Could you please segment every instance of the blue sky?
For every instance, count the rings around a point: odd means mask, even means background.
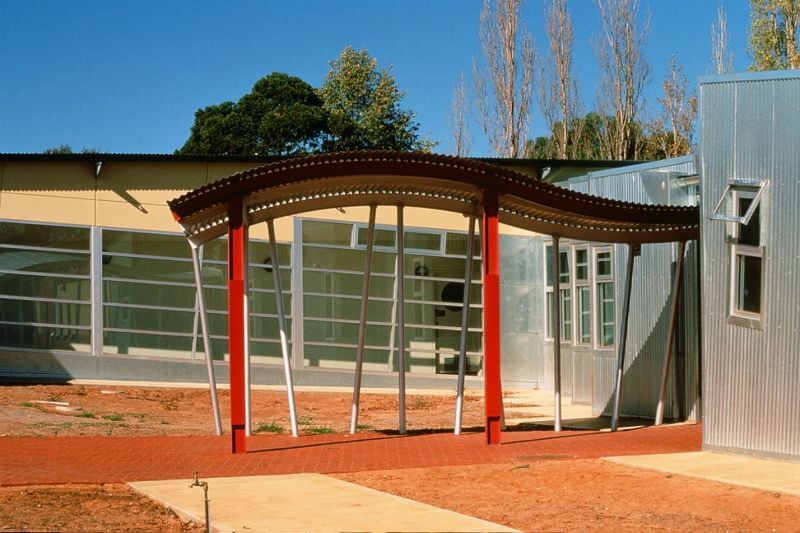
[[[449,154],[453,148],[449,128],[452,88],[461,71],[470,77],[473,59],[479,57],[478,27],[481,0],[390,0],[218,1],[193,0],[149,1],[85,1],[3,0],[0,6],[4,29],[0,36],[0,153],[40,152],[49,147],[69,143],[76,151],[87,146],[108,153],[171,153],[186,141],[196,108],[237,99],[265,74],[278,70],[300,77],[316,87],[321,84],[332,60],[348,45],[366,49],[384,66],[391,66],[399,86],[406,94],[402,107],[416,111],[421,131],[440,143],[436,151]],[[646,52],[653,72],[645,95],[653,111],[670,54],[674,52],[693,88],[698,77],[710,71],[710,28],[716,13],[717,0],[641,0],[642,12],[651,12],[651,29]],[[570,0],[575,27],[575,70],[586,109],[592,109],[598,69],[589,39],[600,30],[594,0]],[[746,0],[722,0],[727,12],[736,70],[747,69],[746,38],[749,16]],[[540,52],[546,49],[543,0],[527,0],[524,17]],[[476,124],[472,129],[472,156],[492,155]],[[535,135],[545,133],[541,118],[535,114],[532,128]]]

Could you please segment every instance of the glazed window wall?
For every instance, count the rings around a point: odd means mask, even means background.
[[[27,350],[57,350],[89,353],[188,358],[203,358],[203,348],[189,245],[183,235],[71,226],[0,221],[0,348]],[[281,362],[272,271],[268,243],[251,239],[249,251],[250,350],[255,362]],[[225,359],[228,348],[227,333],[226,240],[218,239],[203,246],[203,275],[213,354],[216,359]],[[278,249],[285,310],[291,310],[291,245],[279,244]],[[103,340],[101,346],[92,346],[92,337]],[[92,262],[99,266],[97,273],[92,273]],[[99,319],[92,320],[93,305]]]
[[[610,246],[592,247],[585,243],[566,243],[559,251],[559,267],[560,271],[559,292],[561,299],[561,341],[569,343],[587,345],[592,345],[593,319],[595,333],[594,346],[598,348],[612,347],[615,342],[615,292],[613,270],[613,250]],[[545,257],[545,294],[546,298],[545,321],[548,340],[553,340],[554,324],[554,295],[552,273],[552,244],[546,244]],[[593,259],[590,263],[590,254]]]
[[[199,323],[194,276],[189,246],[184,236],[158,233],[106,230],[102,234],[103,260],[103,349],[105,353],[186,358],[202,358],[203,346]],[[272,271],[268,243],[251,239],[248,252],[249,258],[250,352],[253,362],[281,362]],[[204,244],[202,251],[202,271],[213,358],[226,359],[228,350],[227,327],[227,244],[224,238]],[[289,245],[279,244],[278,251],[285,309],[291,309],[291,251]]]
[[[304,365],[309,367],[354,369],[367,235],[367,225],[302,219],[303,351]],[[405,281],[406,357],[408,371],[422,373],[456,373],[460,339],[467,233],[405,228],[403,273]],[[377,226],[375,234],[365,346],[364,369],[376,371],[398,371],[396,275],[397,269],[396,228],[392,226]],[[482,365],[482,344],[481,269],[479,255],[479,240],[476,236],[474,247],[473,278],[467,343],[468,373],[480,374]]]
[[[57,226],[7,221],[0,221],[0,347],[10,349],[57,350],[89,352],[91,340],[91,280],[90,231],[89,227]]]

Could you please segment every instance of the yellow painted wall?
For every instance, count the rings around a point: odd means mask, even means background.
[[[180,231],[167,206],[166,202],[190,190],[253,167],[256,163],[159,162],[119,161],[104,162],[97,177],[95,164],[88,162],[11,162],[0,163],[0,219],[101,226],[106,227],[175,232]],[[467,231],[467,219],[460,214],[408,207],[403,213],[406,226]],[[343,212],[333,209],[304,213],[302,217],[357,222],[367,222],[369,209],[365,207],[347,207]],[[293,225],[291,219],[280,219],[275,221],[278,240],[288,241],[293,239]],[[393,206],[378,207],[377,224],[396,224],[396,210]],[[253,238],[267,239],[266,224],[260,224],[250,229]],[[533,233],[506,226],[500,226],[503,233],[529,235]]]

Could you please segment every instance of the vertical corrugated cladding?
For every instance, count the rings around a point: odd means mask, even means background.
[[[669,317],[677,244],[644,244],[634,267],[620,412],[627,415],[654,417],[658,396]],[[589,174],[589,190],[595,195],[619,200],[650,204],[690,205],[695,204],[695,195],[676,183],[695,172],[695,161],[691,155],[679,158]],[[682,373],[685,377],[683,405],[690,419],[697,419],[698,371],[696,362],[698,358],[697,313],[684,315],[681,341],[676,343],[674,350],[684,349]],[[593,349],[593,412],[610,412],[616,365],[616,349]],[[628,245],[614,245],[617,331],[622,314]],[[680,415],[675,382],[677,357],[673,357],[665,414],[668,419]],[[697,303],[697,284],[684,280],[684,300],[687,306],[692,302]],[[684,273],[695,268],[690,254],[685,264]],[[575,376],[576,383],[581,383],[583,376]]]
[[[800,277],[800,147],[800,72],[771,72],[701,78],[701,159],[702,199],[701,222],[702,313],[704,446],[800,460],[800,349],[798,345]],[[766,180],[761,202],[762,297],[761,320],[747,322],[730,318],[732,284],[731,275],[733,224],[708,218],[727,189],[728,180],[744,178]]]

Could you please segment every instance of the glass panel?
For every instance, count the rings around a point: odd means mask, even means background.
[[[103,252],[109,254],[120,253],[172,257],[190,259],[191,255],[190,247],[186,238],[181,235],[156,234],[109,230],[104,229],[102,233],[103,247]]]
[[[193,330],[194,316],[194,311],[173,311],[111,306],[105,305],[104,310],[104,327],[111,329],[130,329],[160,332],[170,332],[191,334]]]
[[[559,264],[559,280],[560,284],[569,283],[570,279],[569,256],[569,252],[565,250],[561,250],[559,254],[560,261]]]
[[[404,269],[406,276],[411,276],[415,275],[423,277],[427,276],[432,277],[441,277],[464,280],[465,259],[461,258],[446,257],[424,256],[416,254],[406,254]],[[472,270],[473,280],[480,281],[482,273],[480,260],[474,260]]]
[[[413,231],[405,231],[404,236],[404,248],[409,249],[428,250],[438,252],[441,250],[441,234],[428,233]]]
[[[355,274],[332,272],[304,271],[303,288],[306,293],[318,293],[329,294],[335,289],[336,294],[357,296],[361,295],[363,283],[363,275]],[[394,289],[394,278],[387,276],[370,276],[370,297],[392,298]]]
[[[738,243],[746,245],[756,246],[760,246],[760,205],[757,205],[748,225],[739,225],[739,232]],[[747,198],[739,197],[738,202],[739,211],[738,216],[744,216],[754,198]]]
[[[250,322],[250,333],[251,341],[255,339],[267,340],[279,342],[280,338],[279,327],[279,323],[277,317],[251,317]],[[291,320],[287,319],[286,324],[286,329],[287,338],[290,339],[291,335]],[[278,355],[281,355],[278,350]]]
[[[334,347],[314,345],[306,345],[304,348],[304,364],[308,367],[354,369],[355,365],[355,348]],[[388,350],[365,349],[364,356],[364,370],[381,370],[386,371],[388,367]]]
[[[250,309],[252,313],[277,314],[277,310],[275,294],[274,292],[257,292],[251,291],[249,295]],[[291,295],[283,293],[283,297],[284,313],[288,316],[291,312]]]
[[[323,221],[303,220],[302,225],[302,237],[304,243],[331,245],[347,247],[351,246],[352,229],[354,225],[340,223]]]
[[[612,276],[611,254],[610,250],[603,252],[597,252],[597,276]]]
[[[453,233],[449,232],[446,234],[445,253],[449,255],[457,255],[466,256],[467,250],[467,240],[468,234],[464,233]],[[475,258],[480,257],[480,237],[475,234],[473,244],[473,255]]]
[[[0,324],[0,345],[11,348],[77,351],[86,352],[90,351],[90,331],[86,329],[63,328],[40,326],[34,326],[22,324]]]
[[[88,276],[90,272],[90,258],[89,254],[55,252],[49,251],[19,250],[4,248],[0,248],[0,270],[36,272],[37,273],[53,273]]]
[[[590,343],[591,339],[590,304],[590,292],[589,287],[579,287],[578,290],[579,303],[578,301],[580,317],[579,324],[578,342],[583,343]]]
[[[602,346],[610,346],[614,344],[614,283],[600,283],[597,285],[598,293],[598,344]]]
[[[565,341],[572,341],[572,317],[571,296],[571,292],[568,288],[560,290],[561,296],[561,312],[562,316],[561,331],[561,338]]]
[[[358,323],[345,323],[306,318],[303,323],[304,337],[306,342],[329,342],[356,346],[357,341]],[[389,342],[391,326],[370,325],[366,332],[365,344],[373,346],[388,346]]]
[[[545,251],[545,264],[546,286],[551,287],[553,284],[553,262],[553,249],[552,245],[547,245]]]
[[[305,295],[304,300],[304,310],[306,318],[332,318],[358,320],[360,315],[361,299],[348,299],[334,297],[313,296]],[[368,322],[391,322],[392,302],[372,300],[368,305]]]
[[[554,299],[553,292],[547,292],[546,296],[547,298],[547,338],[553,339],[554,335],[555,327],[554,316],[555,312],[554,307]]]
[[[251,266],[249,270],[249,285],[251,289],[257,289],[274,290],[274,276],[271,264],[267,266],[259,266],[255,267]],[[292,280],[291,270],[287,268],[280,268],[281,289],[284,294],[291,292],[292,288],[291,284]]]
[[[105,353],[174,357],[183,358],[191,358],[192,336],[171,336],[155,334],[105,331],[103,337],[104,349]],[[197,345],[197,351],[202,352],[202,339],[198,336]],[[215,352],[214,359],[219,358]]]
[[[357,250],[349,249],[316,248],[309,246],[303,246],[303,264],[305,268],[311,268],[337,270],[363,271],[365,260],[365,252],[362,248]],[[395,253],[375,251],[372,257],[372,273],[394,273],[395,263]]]
[[[168,282],[175,282],[189,284],[193,286],[195,282],[193,268],[191,261],[182,261],[133,257],[124,257],[114,256],[109,260],[104,260],[103,271],[103,277]],[[227,283],[226,266],[208,266],[203,269],[204,284],[210,284],[223,285]]]
[[[0,299],[0,321],[38,323],[75,326],[89,326],[91,311],[89,304],[79,304],[60,302],[47,302],[27,300],[16,300]]]
[[[203,262],[211,260],[225,262],[227,261],[227,238],[223,237],[220,237],[211,241],[204,243],[203,248]]]
[[[86,228],[51,225],[4,222],[0,222],[0,244],[79,250],[89,250],[90,244],[90,229]]]
[[[270,273],[272,267],[271,248],[268,241],[264,241],[250,240],[248,249],[250,265],[263,265]],[[278,242],[277,249],[280,267],[291,267],[292,252],[290,244]]]
[[[42,276],[33,276],[22,274],[0,274],[0,294],[12,296],[20,296],[34,298],[47,298],[81,300],[88,302],[90,298],[90,289],[91,285],[89,279],[80,279],[58,278]]]
[[[576,249],[576,279],[580,281],[588,281],[588,249]]]
[[[394,249],[396,246],[396,231],[376,228],[374,232],[374,247],[386,247]],[[357,244],[361,246],[366,246],[368,234],[368,227],[359,227],[357,235]]]
[[[756,313],[760,313],[761,293],[761,257],[745,255],[738,255],[738,262],[737,299],[737,309],[748,312]]]

